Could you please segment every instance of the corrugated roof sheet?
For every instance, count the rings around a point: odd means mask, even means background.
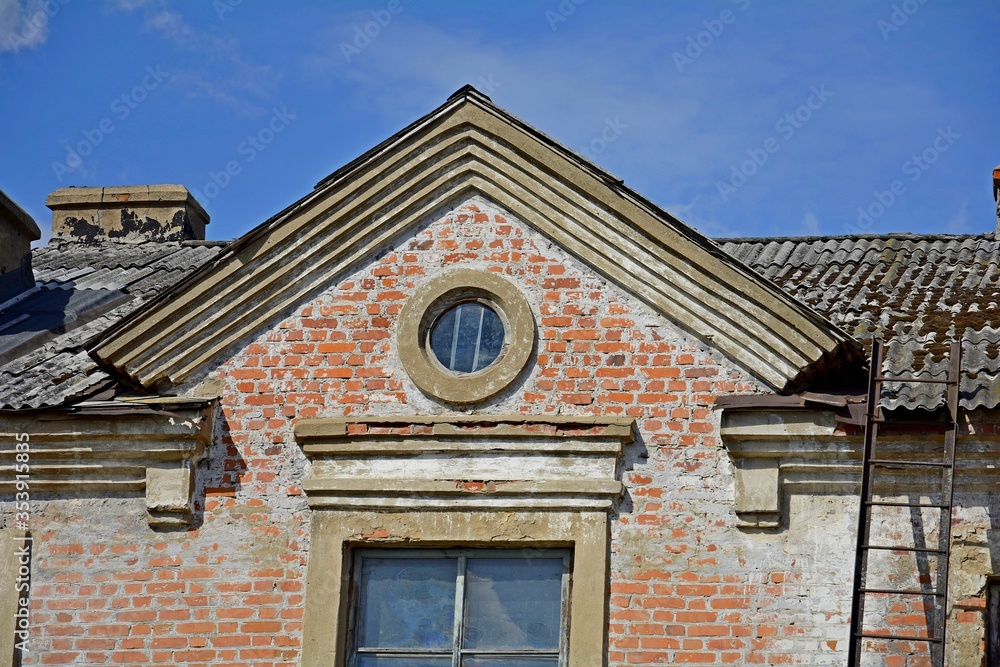
[[[228,243],[195,241],[130,244],[116,242],[90,243],[55,242],[33,251],[33,268],[36,281],[35,289],[0,312],[0,409],[38,408],[65,404],[96,393],[113,385],[115,381],[98,367],[82,347],[86,342],[166,288],[175,284],[199,266],[215,257]]]
[[[776,283],[788,293],[819,311],[867,346],[875,336],[887,341],[884,372],[887,376],[946,377],[949,341],[961,339],[963,351],[961,402],[965,408],[996,407],[1000,402],[1000,242],[991,234],[967,236],[898,234],[885,236],[724,239],[717,241],[725,251]],[[943,389],[939,384],[887,385],[883,403],[887,407],[934,409],[944,404]]]

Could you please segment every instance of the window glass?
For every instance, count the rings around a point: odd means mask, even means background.
[[[451,667],[452,663],[451,657],[441,658],[386,657],[380,657],[372,655],[363,655],[359,655],[356,663],[357,667]]]
[[[469,373],[484,369],[499,357],[503,347],[505,332],[502,321],[496,311],[484,304],[477,301],[468,301],[457,304],[446,311],[433,323],[430,332],[430,347],[438,362],[449,370],[460,373]]]
[[[465,659],[462,663],[463,667],[545,667],[558,665],[558,658],[482,658],[472,657]]]
[[[466,579],[467,595],[466,628],[464,636],[465,647],[476,649],[541,649],[558,650],[560,629],[562,559],[469,559]]]
[[[359,644],[363,647],[426,648],[451,649],[454,621],[456,559],[365,558],[361,572],[361,596],[366,602],[361,608],[359,628]]]
[[[435,667],[457,664],[467,667],[533,667],[558,666],[565,649],[566,613],[570,555],[562,549],[525,552],[521,550],[361,550],[355,556],[355,591],[351,667]]]

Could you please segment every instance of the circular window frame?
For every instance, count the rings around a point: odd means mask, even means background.
[[[528,363],[534,349],[536,329],[531,309],[525,297],[513,283],[484,269],[451,269],[436,276],[416,289],[401,311],[397,340],[401,362],[411,379],[423,392],[448,403],[461,404],[477,403],[492,397],[510,386]],[[429,346],[429,332],[438,317],[452,307],[464,301],[480,301],[495,311],[505,326],[505,342],[498,358],[481,370],[470,373],[457,373],[447,370],[436,358]]]

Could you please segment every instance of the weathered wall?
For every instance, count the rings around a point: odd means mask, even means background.
[[[755,532],[736,529],[731,464],[719,438],[719,415],[711,409],[716,396],[760,390],[748,375],[651,313],[639,301],[604,281],[527,227],[478,198],[441,214],[418,233],[301,307],[213,372],[224,381],[222,417],[201,474],[200,525],[188,531],[154,532],[148,527],[140,498],[36,502],[32,523],[37,542],[33,604],[35,639],[27,664],[187,663],[290,665],[298,664],[310,518],[300,486],[308,465],[291,433],[295,421],[303,417],[445,413],[452,410],[420,393],[406,376],[396,352],[394,334],[401,307],[422,279],[454,264],[495,269],[522,288],[534,312],[539,332],[537,356],[510,389],[476,409],[487,414],[586,414],[637,418],[640,439],[625,452],[626,496],[612,515],[610,665],[787,663],[841,665],[845,657],[856,502],[847,497],[791,495],[787,529]]]

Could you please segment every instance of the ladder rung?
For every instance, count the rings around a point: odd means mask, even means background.
[[[949,463],[937,462],[911,461],[898,459],[873,459],[868,461],[868,465],[885,465],[904,466],[937,467],[950,468],[953,466]]]
[[[909,547],[894,545],[874,545],[867,544],[862,545],[862,549],[871,550],[883,550],[902,551],[918,553],[927,553],[946,554],[947,550],[927,548]]]
[[[853,636],[860,638],[878,639],[911,641],[937,643],[941,642],[941,638],[927,637],[921,637],[898,635],[893,635],[873,633],[863,633],[857,633]]]
[[[902,595],[923,596],[943,597],[943,594],[938,592],[930,591],[907,589],[875,589],[865,588],[860,590],[861,593],[869,593],[892,594]]]
[[[905,384],[910,383],[939,384],[958,384],[958,381],[954,380],[925,379],[919,378],[893,378],[880,376],[875,378],[875,381],[880,382],[892,382]]]
[[[889,502],[887,501],[866,501],[864,505],[871,506],[904,507],[919,508],[930,508],[947,509],[951,508],[951,504],[918,503]]]

